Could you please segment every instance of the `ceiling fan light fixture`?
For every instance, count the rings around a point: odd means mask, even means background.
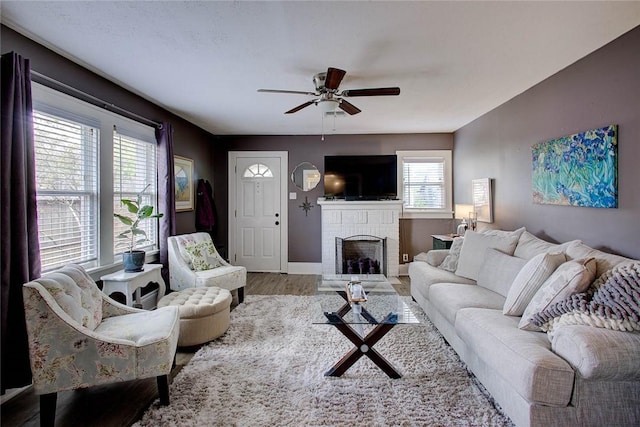
[[[321,99],[316,102],[316,106],[319,107],[322,112],[326,114],[326,113],[330,113],[335,112],[338,107],[339,103],[339,101],[335,99]]]

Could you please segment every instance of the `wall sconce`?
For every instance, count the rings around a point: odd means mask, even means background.
[[[455,219],[461,219],[462,221],[458,226],[456,230],[456,234],[463,235],[470,225],[467,221],[468,217],[471,223],[471,217],[473,217],[473,209],[474,211],[473,205],[456,204],[454,213]]]

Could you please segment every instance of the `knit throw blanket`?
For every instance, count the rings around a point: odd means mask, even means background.
[[[562,325],[585,325],[622,331],[640,331],[640,262],[633,261],[626,263],[620,264],[600,276],[585,292],[572,295],[564,300],[550,306],[532,317],[531,321],[552,336],[554,330]]]

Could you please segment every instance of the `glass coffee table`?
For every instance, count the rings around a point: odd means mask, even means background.
[[[323,275],[318,281],[312,315],[313,323],[333,325],[348,339],[354,344],[354,348],[343,356],[325,375],[339,377],[364,355],[370,359],[391,378],[401,378],[401,373],[372,347],[395,326],[403,324],[420,324],[418,320],[384,275],[335,275]],[[351,282],[360,284],[366,293],[366,301],[350,303],[351,295],[348,291],[348,286]]]

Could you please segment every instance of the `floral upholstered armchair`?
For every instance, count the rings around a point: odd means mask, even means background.
[[[174,290],[180,290],[191,287],[213,286],[232,291],[237,291],[238,302],[242,304],[244,297],[244,288],[246,284],[246,268],[241,266],[232,266],[221,257],[215,247],[209,234],[204,232],[168,237],[168,244],[170,287]]]
[[[161,404],[169,405],[168,375],[172,368],[176,351],[179,331],[178,307],[165,307],[152,311],[136,309],[121,304],[104,295],[83,268],[77,265],[68,265],[63,268],[23,285],[23,292],[31,367],[35,392],[40,395],[41,425],[53,425],[58,391],[83,388],[95,385],[156,376]]]

